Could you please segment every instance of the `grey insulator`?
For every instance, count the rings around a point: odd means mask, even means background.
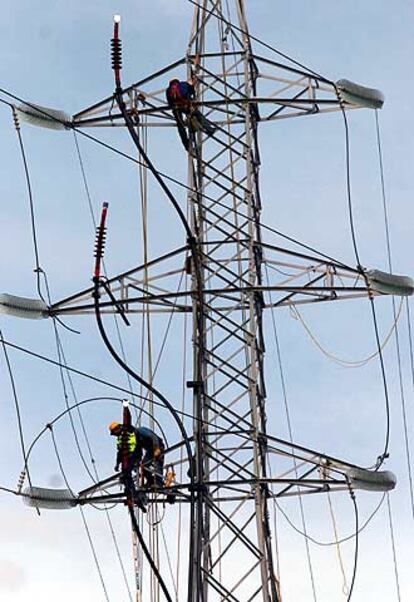
[[[384,294],[388,294],[402,296],[411,296],[414,292],[414,281],[410,277],[391,274],[377,270],[369,270],[367,274],[371,288],[375,291]]]
[[[48,317],[49,314],[48,307],[44,301],[40,299],[34,299],[19,297],[5,293],[0,294],[0,313],[11,315],[18,317],[30,319],[39,319]]]
[[[339,94],[341,100],[348,103],[364,107],[377,109],[382,107],[384,103],[384,96],[381,91],[363,86],[350,81],[346,79],[341,79],[336,82],[336,84]]]
[[[72,493],[72,492],[66,489],[53,489],[38,487],[27,487],[23,493],[23,499],[25,504],[29,506],[44,509],[55,509],[59,510],[64,509],[69,509],[75,507],[77,503],[77,498]]]
[[[383,492],[392,490],[395,488],[397,480],[395,475],[390,471],[376,471],[359,468],[352,468],[347,471],[348,477],[352,486],[357,489],[372,491]]]
[[[71,120],[70,116],[66,113],[62,111],[32,104],[22,104],[16,107],[20,119],[30,124],[51,129],[60,130],[66,129],[69,127]]]

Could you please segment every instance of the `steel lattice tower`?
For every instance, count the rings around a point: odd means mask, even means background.
[[[262,294],[254,289],[262,284],[261,265],[262,261],[260,224],[259,159],[257,144],[257,107],[248,100],[256,96],[257,71],[249,40],[243,2],[236,2],[237,27],[244,32],[235,34],[223,20],[211,22],[213,15],[199,9],[195,12],[188,57],[201,56],[197,97],[208,103],[208,98],[230,100],[236,94],[247,101],[230,111],[226,105],[208,110],[206,115],[218,124],[220,144],[213,140],[205,141],[202,132],[196,135],[197,159],[191,173],[191,185],[197,192],[189,195],[193,231],[197,240],[202,271],[203,289],[251,288],[251,292],[234,292],[223,304],[224,294],[204,294],[202,301],[197,294],[197,283],[194,277],[195,351],[194,412],[199,421],[194,424],[198,483],[202,486],[198,492],[197,521],[197,550],[194,562],[199,581],[193,592],[193,600],[207,600],[210,588],[222,596],[240,600],[248,599],[279,600],[278,587],[274,569],[267,504],[268,484],[254,484],[246,490],[245,498],[224,510],[214,499],[214,493],[223,488],[231,491],[233,480],[239,481],[242,476],[256,483],[266,476],[266,397],[263,368]],[[226,554],[243,560],[239,574],[220,578],[215,569]],[[229,548],[220,552],[216,544],[218,534],[232,538]],[[218,56],[211,34],[211,29],[217,29]],[[225,51],[226,39],[232,40],[232,53]],[[223,483],[215,487],[207,484],[215,480]],[[223,15],[219,6],[214,16]],[[210,11],[209,2],[203,5]]]
[[[308,254],[262,242],[258,123],[357,107],[340,98],[336,86],[312,72],[254,54],[250,40],[244,0],[202,0],[195,9],[187,56],[122,91],[124,102],[138,129],[175,125],[164,99],[167,75],[181,65],[187,65],[188,74],[197,73],[197,107],[217,128],[211,137],[200,131],[193,132],[188,160],[188,209],[191,236],[185,245],[163,256],[107,280],[113,297],[103,294],[100,300],[102,311],[114,313],[114,297],[126,314],[140,313],[144,306],[156,312],[171,311],[171,300],[175,299],[181,312],[191,313],[193,320],[193,371],[186,384],[193,392],[194,491],[195,519],[191,527],[194,539],[193,556],[188,558],[194,577],[187,601],[277,602],[281,600],[276,572],[268,505],[270,497],[294,494],[293,485],[303,493],[348,488],[343,472],[350,465],[273,437],[267,428],[263,317],[266,308],[329,301],[376,294],[359,271],[318,254]],[[73,116],[75,127],[111,127],[124,125],[121,115],[115,110],[112,96]],[[92,313],[91,288],[52,305],[53,315]],[[270,453],[286,458],[296,454],[303,462],[302,470],[292,469],[279,477],[269,473]],[[171,262],[175,263],[177,279],[184,270],[192,279],[192,288],[178,295],[171,279]],[[289,266],[290,276],[277,275],[271,283],[263,283],[263,265]],[[89,495],[97,490],[95,486],[83,494]]]

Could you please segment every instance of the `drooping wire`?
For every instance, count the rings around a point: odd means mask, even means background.
[[[71,406],[69,409],[66,409],[61,412],[47,424],[43,428],[36,436],[32,441],[29,447],[28,447],[25,459],[26,463],[28,461],[32,451],[34,447],[39,440],[42,436],[48,430],[50,426],[53,426],[60,420],[70,412],[80,406],[94,402],[101,401],[115,401],[120,403],[124,403],[124,398],[112,397],[93,397],[95,398],[90,398],[79,401]],[[169,442],[159,422],[157,422],[157,425],[164,438],[165,442]],[[130,405],[134,405],[132,401]],[[144,410],[147,415],[149,413]]]
[[[107,602],[110,602],[108,593],[103,574],[89,527],[84,511],[81,505],[78,505],[79,509],[93,557],[102,587]],[[49,425],[50,432],[55,453],[60,471],[67,487],[69,491],[73,492],[66,475],[60,455],[52,426]]]
[[[18,137],[21,154],[23,162],[29,200],[32,236],[35,260],[35,269],[38,294],[43,301],[50,306],[51,302],[49,287],[45,271],[41,268],[40,261],[39,246],[36,228],[35,209],[33,193],[26,154],[21,133],[20,124],[16,109],[13,106],[12,110],[14,123]],[[83,463],[90,477],[93,479],[85,460],[80,445],[72,417],[70,415],[70,419],[76,445]],[[58,329],[54,317],[53,318],[53,324],[58,353],[58,358],[61,363]],[[42,291],[40,278],[43,274],[46,287],[47,302]],[[65,400],[67,403],[67,394],[61,369],[61,378],[64,391]],[[82,426],[85,434],[86,434],[85,428],[81,416],[80,417]]]
[[[388,514],[390,533],[392,551],[393,559],[393,564],[396,587],[397,593],[398,601],[401,602],[400,582],[399,577],[396,549],[394,530],[389,492],[386,492]]]
[[[59,369],[64,399],[66,407],[69,410],[69,398],[66,384],[64,376],[64,369],[70,385],[73,397],[76,403],[76,409],[86,443],[93,471],[95,476],[93,476],[85,460],[71,412],[72,411],[68,411],[69,418],[77,448],[83,464],[88,474],[94,483],[100,480],[91,444],[84,420],[81,411],[72,377],[70,373],[66,368],[66,358],[57,324],[53,316],[52,318],[58,359],[61,366]],[[124,583],[128,593],[129,598],[132,602],[132,596],[129,585],[123,560],[122,559],[118,542],[109,513],[108,508],[104,507],[110,533],[123,577]],[[51,300],[50,289],[46,273],[43,270],[48,301],[50,306]]]
[[[21,415],[20,404],[14,377],[6,346],[4,340],[3,333],[0,329],[0,338],[2,345],[5,360],[9,376],[10,383],[13,395],[20,442],[24,465],[22,474],[19,483],[19,489],[23,484],[25,474],[27,476],[30,487],[32,487],[31,478],[27,459],[26,458],[26,451],[22,417]],[[36,512],[40,515],[39,509],[36,505]]]
[[[280,345],[276,325],[271,293],[269,291],[269,296],[271,308],[271,315],[273,331],[273,335],[275,340],[276,348],[277,361],[284,403],[286,417],[290,442],[293,443],[293,433],[290,415],[284,372],[282,361]],[[313,597],[315,602],[317,601],[316,587],[315,582],[311,556],[309,542],[307,536],[304,539],[305,543],[306,553]],[[298,485],[299,505],[303,534],[307,535],[305,512],[302,498],[299,486]],[[297,460],[294,457],[293,461],[296,478],[298,478]],[[269,286],[269,277],[267,265],[265,267],[266,279]],[[274,499],[274,503],[276,503],[275,498]]]
[[[363,274],[357,242],[355,228],[351,187],[350,149],[350,141],[348,120],[345,109],[337,88],[335,87],[336,92],[340,106],[341,113],[343,118],[345,137],[345,159],[346,181],[346,191],[348,207],[350,229],[353,247],[358,270]]]
[[[349,218],[353,247],[358,269],[365,280],[368,292],[374,329],[375,339],[378,352],[385,404],[385,416],[386,422],[384,448],[382,454],[378,456],[375,468],[378,471],[388,456],[390,433],[390,404],[387,380],[384,361],[381,345],[378,324],[375,307],[374,298],[370,291],[370,285],[368,277],[360,262],[360,256],[357,244],[354,222],[353,211],[353,206],[351,188],[350,151],[350,145],[348,121],[345,109],[338,90],[337,86],[334,84],[336,94],[339,102],[344,124],[345,134],[345,151],[346,173],[346,191],[348,204]],[[394,319],[396,318],[396,314],[394,314]]]
[[[66,361],[64,355],[63,347],[56,322],[52,316],[52,321],[57,355],[59,364],[59,371],[64,401],[66,408],[69,409],[69,398],[64,374]],[[79,438],[72,414],[73,413],[69,412],[69,419],[76,447],[85,469],[92,481],[96,481],[88,465],[81,447]],[[91,458],[92,466],[94,461],[85,425],[79,407],[78,409],[78,415],[85,439],[87,443]],[[49,305],[50,305],[50,290],[46,274],[43,272],[45,278],[45,282]]]
[[[92,198],[88,181],[84,162],[79,143],[76,129],[73,129],[73,133],[77,157],[79,162],[83,184],[87,201],[92,223],[95,231],[96,231],[97,224],[92,202]],[[126,360],[126,356],[122,338],[117,315],[114,313],[114,322],[120,347],[121,354],[124,360]],[[126,375],[129,388],[132,389],[132,383],[129,374]],[[104,261],[103,264],[104,274],[107,276],[107,271]]]
[[[149,392],[156,396],[170,413],[175,421],[182,436],[186,448],[189,465],[189,472],[191,484],[191,507],[190,528],[191,532],[190,539],[190,558],[192,558],[194,542],[193,540],[194,528],[194,488],[195,478],[192,461],[192,454],[190,440],[183,422],[171,402],[152,384],[148,382],[140,376],[127,364],[122,359],[117,353],[110,342],[103,324],[99,303],[100,291],[100,266],[103,254],[103,244],[105,229],[105,221],[107,206],[103,208],[96,246],[96,255],[95,270],[93,279],[94,287],[94,291],[93,295],[94,299],[95,315],[99,332],[105,345],[115,361],[135,379],[139,384],[144,386]],[[140,541],[143,539],[132,509],[130,507],[131,513],[131,517],[137,536]],[[189,573],[189,591],[192,586],[193,566],[190,562]],[[163,587],[160,575],[159,580],[161,587]],[[159,575],[158,571],[154,571],[154,573]],[[153,562],[151,557],[151,567]]]
[[[411,375],[411,383],[414,391],[414,361],[413,340],[411,322],[409,302],[408,297],[406,299],[407,330],[408,328],[409,346],[410,365]],[[412,490],[413,486],[411,481],[410,483],[410,493],[412,501],[412,506],[413,518],[414,516],[414,503]]]
[[[37,280],[37,287],[39,296],[46,302],[41,290],[40,277],[43,274],[45,282],[47,296],[49,305],[51,304],[50,290],[46,274],[40,265],[40,260],[36,227],[34,201],[27,160],[20,128],[20,125],[16,109],[13,107],[12,111],[15,127],[18,137],[25,173],[29,199],[32,234],[36,267],[35,271]],[[59,363],[60,374],[66,408],[69,408],[68,394],[64,377],[63,370],[66,362],[62,345],[55,318],[53,316],[53,326]],[[107,511],[107,517],[114,544],[130,599],[132,598],[125,570],[109,513]],[[83,454],[76,429],[71,412],[69,412],[69,418],[74,436],[76,446],[83,464],[90,478],[95,482],[95,479],[90,471]],[[93,468],[94,466],[96,480],[100,480],[98,474],[92,452],[91,446],[82,415],[79,406],[77,406],[78,414],[81,426],[89,452]],[[66,373],[71,386],[75,401],[77,401],[74,385],[69,372]],[[3,345],[8,365],[9,365],[5,347]],[[84,174],[83,164],[82,166],[82,173]],[[12,390],[16,391],[14,385]]]
[[[354,562],[352,576],[350,584],[348,593],[347,602],[350,602],[353,592],[355,583],[358,564],[359,556],[359,535],[360,531],[359,526],[359,514],[358,507],[355,495],[355,493],[350,485],[349,488],[349,492],[353,503],[355,515],[355,541]]]
[[[331,547],[350,541],[355,538],[355,533],[345,536],[337,540],[329,541],[321,541],[308,534],[305,534],[292,520],[289,516],[284,510],[276,501],[277,508],[281,513],[291,528],[299,534],[306,538],[310,541],[316,545],[320,547]],[[382,506],[385,499],[385,492],[381,497],[379,502],[375,508],[362,525],[359,529],[358,534],[362,533],[364,530],[370,523],[376,515]]]
[[[22,137],[19,118],[16,110],[14,106],[12,106],[13,121],[18,138],[21,155],[23,163],[29,201],[33,246],[35,258],[35,269],[34,271],[36,275],[37,287],[39,296],[44,302],[40,284],[40,276],[42,269],[40,265],[38,242],[36,230],[35,213],[32,188],[26,155]]]
[[[330,492],[328,488],[327,493],[327,497],[329,509],[330,514],[332,522],[335,539],[335,544],[338,560],[343,581],[342,591],[345,595],[349,595],[349,589],[342,556],[339,540],[338,534],[338,530],[335,515]]]
[[[334,85],[334,82],[327,79],[303,64],[284,53],[255,36],[227,20],[222,14],[219,14],[213,10],[208,10],[205,6],[201,6],[196,0],[187,0],[200,10],[205,12],[224,23],[231,29],[233,29],[241,33],[262,46],[282,57],[288,60],[297,66],[307,71],[324,82]]]
[[[77,369],[68,365],[62,364],[52,359],[33,351],[13,343],[4,339],[3,342],[6,346],[17,350],[30,356],[55,366],[58,367],[62,367],[77,375],[82,376],[100,384],[105,385],[115,390],[119,391],[146,401],[147,397],[142,396],[137,393],[126,388]],[[203,419],[198,418],[193,414],[179,410],[175,410],[176,414],[197,422],[205,426],[214,426],[213,424]],[[166,406],[161,401],[154,400],[154,404],[161,408],[166,409]],[[227,432],[226,428],[217,426],[218,429]],[[246,435],[246,441],[251,439]]]
[[[403,422],[405,451],[407,466],[412,517],[414,518],[414,493],[412,467],[409,439],[408,425],[404,387],[403,380],[400,341],[398,328],[396,325],[395,334],[395,340],[398,370],[401,406]],[[381,137],[378,110],[375,110],[375,120],[377,147],[379,166],[384,224],[387,252],[388,265],[390,273],[393,273],[393,266],[391,250],[390,233],[385,182],[384,168]],[[392,306],[394,319],[396,315],[396,310],[395,297],[392,295]],[[407,300],[407,308],[408,306],[408,298]]]
[[[296,305],[292,305],[291,308],[293,315],[293,317],[298,319],[302,325],[312,341],[321,352],[329,359],[343,367],[350,368],[357,368],[365,365],[374,358],[378,356],[378,349],[369,355],[361,360],[346,360],[338,357],[324,348],[305,321],[302,315]],[[381,350],[383,350],[391,338],[394,332],[396,332],[398,322],[400,318],[404,300],[402,296],[398,311],[390,330],[381,344]]]
[[[285,234],[268,225],[261,223],[261,228],[270,232],[282,238],[307,250],[318,254],[326,259],[335,263],[340,267],[352,269],[350,266],[326,254],[319,251],[313,247],[304,243],[293,237]],[[140,160],[93,136],[73,125],[68,126],[65,122],[65,125],[79,134],[128,160],[147,169],[149,169],[145,162]],[[197,191],[186,184],[165,173],[158,171],[160,176],[172,183],[191,193],[196,193]],[[0,87],[0,92],[30,107],[30,103]],[[203,192],[199,192],[203,199],[213,201],[219,206],[223,208],[227,208],[224,204]],[[254,223],[254,218],[245,215],[233,208],[234,213],[248,221]],[[0,102],[13,109],[13,104],[0,98]],[[45,113],[48,118],[63,124],[60,120]],[[42,113],[41,109],[36,108],[36,110]]]

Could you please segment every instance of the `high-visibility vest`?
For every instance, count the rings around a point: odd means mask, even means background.
[[[133,453],[135,450],[137,445],[137,441],[136,434],[133,432],[128,432],[127,435],[127,449],[128,453]],[[124,443],[125,439],[124,438],[125,436],[126,435],[122,434],[117,437],[117,449],[121,449]]]

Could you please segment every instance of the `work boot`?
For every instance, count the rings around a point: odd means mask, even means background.
[[[148,503],[148,497],[146,493],[142,491],[136,491],[134,494],[134,501],[139,508],[145,513],[147,512],[146,506]]]

